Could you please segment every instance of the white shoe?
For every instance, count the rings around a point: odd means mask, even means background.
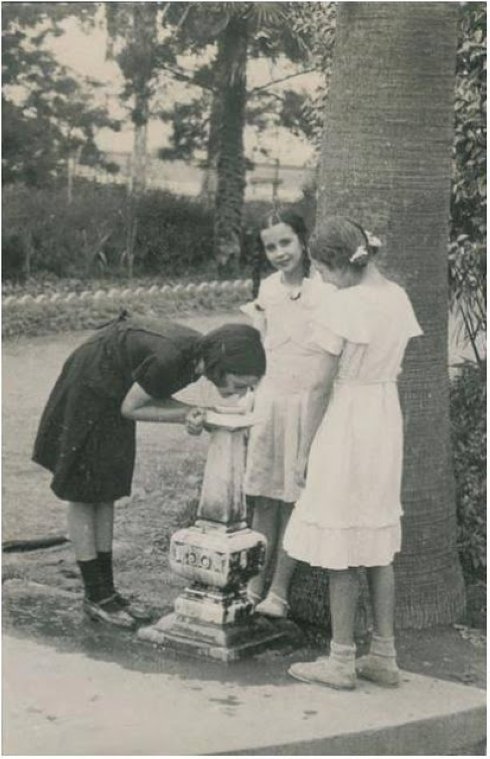
[[[258,594],[252,591],[248,590],[247,593],[248,598],[252,603],[255,607],[262,602],[262,597]]]
[[[294,678],[304,682],[324,685],[339,690],[353,690],[356,686],[356,674],[352,663],[339,661],[330,657],[321,657],[313,662],[298,662],[292,665],[288,670],[288,674]]]
[[[355,666],[356,672],[359,677],[385,687],[397,687],[400,683],[400,673],[394,657],[384,657],[371,654],[367,654],[357,660]]]
[[[259,603],[255,608],[255,612],[262,615],[274,618],[284,618],[288,617],[289,605],[286,600],[281,598],[274,593],[269,593],[264,600]]]

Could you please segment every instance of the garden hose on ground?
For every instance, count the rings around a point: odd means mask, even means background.
[[[3,541],[2,544],[2,552],[7,553],[22,552],[48,548],[69,542],[69,539],[64,535],[59,534],[55,535],[30,539],[11,540]]]

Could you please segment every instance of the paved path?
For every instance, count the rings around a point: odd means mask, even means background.
[[[20,755],[198,755],[202,754],[403,755],[440,755],[483,739],[485,692],[472,688],[405,672],[401,688],[391,692],[368,683],[360,684],[355,692],[336,692],[323,687],[298,683],[284,674],[267,684],[240,683],[203,678],[196,667],[193,674],[130,671],[114,663],[95,660],[77,652],[60,653],[48,645],[5,635],[3,647],[4,707],[3,753]],[[260,667],[259,660],[249,666]]]

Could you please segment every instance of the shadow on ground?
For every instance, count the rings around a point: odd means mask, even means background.
[[[194,677],[198,665],[200,680],[249,684],[264,684],[273,681],[276,686],[287,682],[287,669],[292,661],[312,659],[325,652],[325,637],[317,630],[302,627],[301,644],[295,648],[290,645],[271,649],[249,659],[228,665],[205,660],[177,657],[173,652],[137,639],[134,633],[119,630],[87,619],[83,614],[81,589],[74,577],[71,590],[26,580],[13,578],[4,582],[3,616],[4,630],[13,634],[37,639],[54,647],[61,652],[81,652],[94,659],[116,662],[125,668],[154,673],[159,672],[171,673],[183,678]],[[418,631],[400,631],[397,636],[398,656],[400,667],[408,671],[484,688],[486,683],[485,631],[460,625]],[[183,586],[180,582],[178,586],[169,587],[153,607],[155,620],[173,610],[173,601]],[[360,654],[365,650],[365,641],[359,643]]]

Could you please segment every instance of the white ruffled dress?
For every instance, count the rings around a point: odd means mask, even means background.
[[[244,489],[247,495],[265,497],[293,504],[302,492],[295,480],[295,472],[303,428],[313,383],[317,380],[325,363],[324,350],[310,340],[312,320],[335,290],[333,286],[325,284],[317,274],[305,279],[298,291],[292,291],[283,284],[281,274],[277,272],[262,281],[257,300],[240,309],[252,318],[254,324],[262,333],[267,360],[266,374],[255,392],[254,410],[259,422],[250,431]]]
[[[400,499],[403,445],[403,429],[397,382],[408,339],[423,334],[405,290],[392,282],[383,282],[364,284],[336,291],[318,314],[310,341],[329,353],[340,356],[337,375],[326,413],[313,442],[308,463],[307,481],[290,520],[284,538],[284,549],[293,557],[315,566],[337,570],[358,566],[383,566],[389,564],[401,546],[401,504]]]

